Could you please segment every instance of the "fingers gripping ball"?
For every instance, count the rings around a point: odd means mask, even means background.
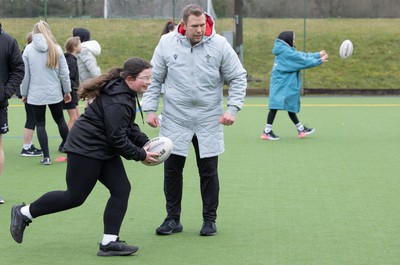
[[[147,142],[144,147],[150,145],[150,148],[147,150],[150,152],[159,153],[158,160],[157,162],[149,163],[142,161],[142,163],[148,166],[154,166],[162,163],[169,157],[171,153],[173,148],[173,144],[171,140],[169,138],[165,137],[156,137]]]

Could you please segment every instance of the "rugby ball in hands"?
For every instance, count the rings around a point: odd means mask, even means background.
[[[143,164],[149,166],[154,166],[162,163],[169,157],[171,153],[173,148],[173,144],[171,140],[169,138],[165,137],[156,137],[147,142],[143,147],[150,146],[148,150],[146,151],[157,153],[159,154],[157,162],[149,163],[145,162],[147,161],[142,161]]]
[[[352,55],[353,51],[353,45],[351,41],[350,40],[347,40],[343,41],[340,47],[339,52],[340,57],[343,59],[349,58]]]

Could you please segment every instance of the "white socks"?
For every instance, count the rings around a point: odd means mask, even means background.
[[[265,130],[264,128],[265,133],[269,133],[272,129],[272,124],[266,124]]]
[[[23,206],[21,209],[21,213],[25,216],[29,218],[31,220],[34,218],[32,217],[29,209],[30,205],[25,205],[27,206]]]
[[[295,125],[298,131],[303,131],[304,130],[304,126],[300,123],[299,123]]]
[[[30,148],[32,144],[23,144],[23,149],[26,150],[30,149]]]
[[[117,235],[104,234],[103,236],[102,245],[106,245],[113,241],[116,241],[118,237]]]
[[[116,241],[118,237],[117,235],[104,234],[103,236],[102,245],[106,245],[113,241]],[[21,207],[21,213],[25,216],[31,220],[34,218],[31,215],[29,208],[30,208],[30,205],[26,205],[26,206]]]
[[[265,133],[269,133],[272,129],[272,125],[270,124],[266,124],[265,130],[264,128]],[[298,131],[302,131],[304,130],[304,126],[300,123],[299,123],[295,125]]]

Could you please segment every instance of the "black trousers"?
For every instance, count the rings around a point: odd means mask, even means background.
[[[271,109],[268,114],[267,119],[267,124],[271,124],[272,125],[276,116],[278,110],[274,109]],[[297,117],[296,113],[287,111],[290,118],[295,125],[299,123],[298,117]]]
[[[103,215],[104,229],[105,234],[119,235],[120,228],[127,209],[131,186],[126,174],[122,160],[120,155],[111,160],[98,160],[74,154],[68,153],[66,177],[67,189],[64,191],[52,191],[45,194],[34,202],[30,204],[30,211],[33,218],[66,210],[82,205],[91,192],[98,180],[110,191],[110,196]]]
[[[203,208],[203,219],[206,220],[215,221],[217,216],[217,211],[219,200],[219,189],[218,166],[218,156],[200,159],[198,141],[195,135],[192,140],[196,155],[197,166],[200,179],[200,185]],[[186,161],[186,157],[172,154],[164,163],[164,192],[166,200],[167,219],[180,219],[182,194],[183,188],[183,169]]]
[[[47,133],[45,128],[46,124],[46,105],[31,105],[33,115],[36,123],[37,133],[38,138],[40,146],[43,152],[44,157],[50,157],[48,142],[48,138]],[[63,101],[55,104],[48,104],[52,116],[58,127],[59,133],[62,138],[62,145],[64,144],[67,138],[69,131],[68,127],[65,121],[63,114]]]

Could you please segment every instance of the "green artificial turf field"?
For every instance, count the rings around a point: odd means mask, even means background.
[[[13,204],[30,203],[45,192],[65,188],[65,163],[54,163],[50,166],[39,165],[40,158],[21,157],[23,127],[25,116],[22,103],[16,99],[11,100],[9,110],[10,132],[2,137],[6,158],[6,167],[0,179],[0,194],[7,202],[0,206],[0,264],[55,264],[59,265],[68,264],[127,264],[166,265],[170,264],[283,265],[399,265],[400,255],[400,216],[398,204],[400,200],[400,148],[400,103],[398,97],[304,97],[299,119],[307,125],[316,128],[316,132],[308,138],[298,140],[296,130],[285,112],[278,112],[273,131],[282,138],[278,141],[262,141],[260,137],[267,115],[267,97],[246,98],[245,106],[238,116],[235,125],[225,128],[225,153],[220,156],[219,171],[221,187],[217,224],[219,233],[214,237],[202,237],[198,235],[202,223],[199,184],[193,150],[188,158],[184,173],[184,194],[181,220],[184,228],[182,233],[164,237],[156,236],[154,230],[165,218],[162,167],[147,167],[134,161],[126,161],[126,168],[132,184],[130,203],[120,235],[122,240],[140,247],[139,253],[131,257],[99,258],[96,254],[102,235],[102,214],[108,195],[107,191],[100,183],[81,207],[64,212],[38,218],[28,227],[21,245],[14,242],[9,234],[10,210]],[[52,160],[61,154],[57,151],[60,141],[55,124],[48,113],[47,126]],[[158,130],[142,124],[143,131],[151,137],[158,136]],[[39,146],[36,137],[34,143]]]

